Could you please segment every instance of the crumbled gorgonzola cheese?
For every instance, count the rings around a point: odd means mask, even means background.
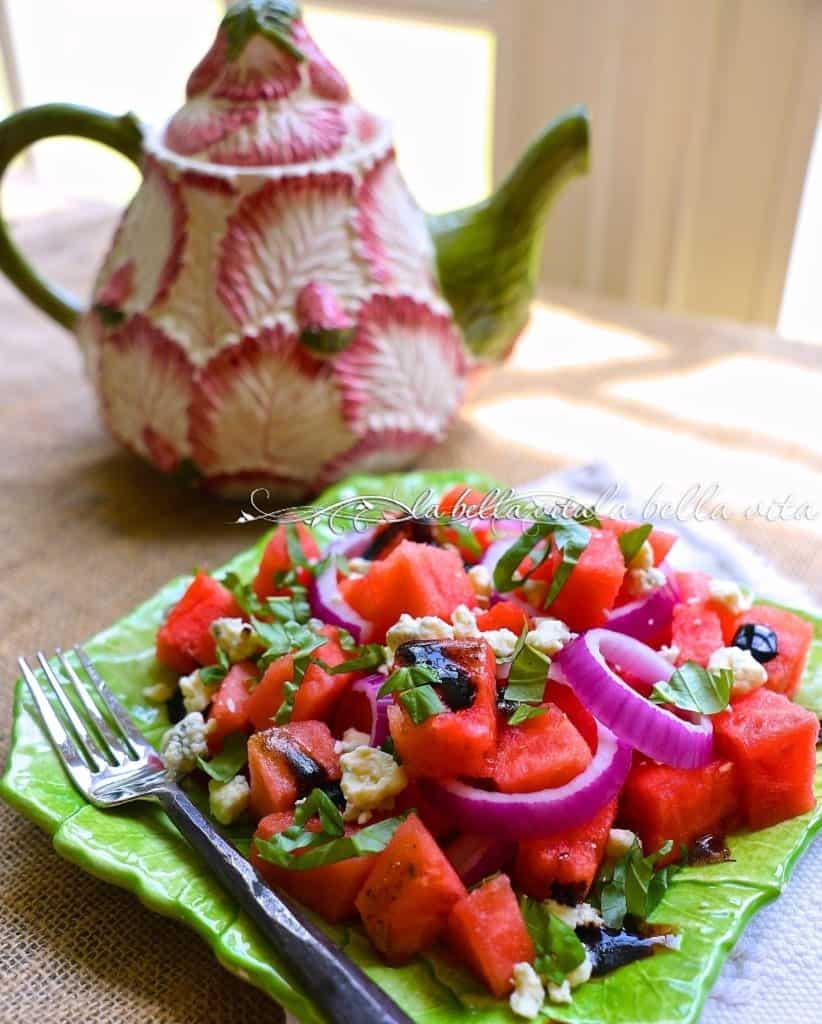
[[[680,655],[680,650],[678,646],[674,644],[675,645],[664,645],[660,648],[658,653],[664,658],[672,664],[675,664]]]
[[[221,824],[230,825],[240,817],[248,807],[250,795],[250,789],[247,779],[242,775],[238,775],[224,783],[213,779],[209,781],[209,805],[212,816]]]
[[[179,684],[184,706],[187,712],[204,711],[210,703],[214,693],[215,687],[205,685],[202,680],[198,669],[190,674],[180,678]]]
[[[434,616],[426,616],[415,618],[404,612],[398,620],[388,631],[386,635],[387,646],[393,652],[401,645],[408,642],[420,642],[428,640],[447,639],[452,639],[454,635],[453,627],[442,619]]]
[[[174,695],[176,687],[174,683],[163,681],[151,685],[145,688],[143,692],[145,697],[153,703],[165,703],[170,700]]]
[[[161,742],[160,751],[168,771],[174,775],[184,774],[193,770],[196,766],[198,757],[206,755],[208,751],[206,724],[200,712],[193,712],[188,714],[165,733]]]
[[[518,638],[514,632],[503,627],[502,629],[485,631],[481,633],[482,638],[490,645],[497,661],[504,660],[511,657],[515,650]]]
[[[634,832],[628,829],[612,828],[609,832],[606,847],[606,857],[616,860],[623,857],[632,847],[637,837]]]
[[[654,564],[654,552],[650,542],[646,539],[641,546],[637,553],[627,567],[631,570],[640,570],[652,568]]]
[[[529,631],[526,638],[526,643],[535,649],[550,657],[557,653],[575,636],[568,628],[566,624],[558,619],[549,617],[535,619],[535,628]]]
[[[661,570],[652,567],[645,569],[629,569],[625,577],[627,593],[634,598],[644,596],[666,583],[665,575]]]
[[[490,597],[492,590],[492,578],[490,573],[486,566],[479,564],[471,567],[468,571],[467,574],[474,590],[478,598],[486,600]]]
[[[709,596],[712,601],[721,605],[733,614],[740,614],[751,609],[753,605],[753,598],[751,594],[746,592],[736,583],[732,581],[717,579],[711,579],[709,585]]]
[[[354,728],[349,728],[344,731],[342,739],[337,741],[334,749],[337,754],[346,754],[360,747],[366,747],[370,745],[370,737],[369,735]]]
[[[360,578],[368,574],[372,563],[367,559],[359,557],[353,557],[348,560],[349,578]]]
[[[458,640],[462,640],[479,638],[481,634],[476,622],[475,616],[467,606],[459,604],[452,614],[452,618],[454,638]]]
[[[387,752],[365,746],[361,746],[340,757],[341,778],[340,786],[347,803],[343,819],[363,824],[369,820],[374,810],[389,810],[393,805],[394,797],[406,787],[408,779],[404,770]]]
[[[514,965],[512,979],[514,987],[509,999],[509,1004],[513,1013],[520,1017],[531,1020],[536,1018],[540,1012],[545,999],[545,990],[539,977],[530,963],[526,962],[521,962]]]
[[[573,906],[569,906],[550,899],[545,901],[545,905],[552,915],[556,917],[572,929],[586,926],[599,927],[603,926],[603,920],[595,908],[588,903],[580,903]]]
[[[722,669],[731,669],[734,678],[731,697],[739,697],[763,685],[767,680],[768,676],[765,667],[755,660],[750,651],[731,646],[718,649],[711,654],[708,664],[708,669],[714,671]]]
[[[252,657],[264,650],[266,646],[265,641],[257,634],[252,625],[239,618],[218,618],[211,623],[210,632],[216,644],[226,655],[231,663],[239,662]]]

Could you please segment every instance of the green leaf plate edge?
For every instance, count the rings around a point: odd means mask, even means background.
[[[0,796],[51,835],[57,852],[91,874],[133,892],[147,907],[191,925],[211,946],[218,960],[229,970],[261,988],[307,1024],[321,1021],[308,994],[294,987],[285,968],[193,854],[162,813],[149,804],[106,814],[86,804],[69,784],[35,717],[27,690],[18,679],[11,750],[0,786]],[[584,1024],[681,1024],[695,1021],[723,962],[754,911],[780,894],[797,860],[822,826],[822,769],[817,764],[816,789],[820,802],[813,812],[758,833],[737,835],[731,841],[732,863],[682,870],[655,913],[655,919],[681,928],[682,950],[642,961],[581,987],[570,1006],[551,1007],[551,1019]],[[510,1024],[515,1019],[504,1002],[494,1000],[444,952],[424,956],[401,968],[386,967],[375,956],[359,927],[326,928],[329,934],[421,1024]],[[183,591],[188,578],[173,581],[115,625],[93,637],[86,646],[95,663],[151,741],[157,741],[168,724],[164,710],[147,704],[142,694],[148,681],[163,674],[154,660],[153,637],[165,608]],[[481,474],[462,471],[423,471],[404,474],[352,477],[319,496],[318,506],[362,494],[392,495],[410,500],[427,487],[439,494],[458,481],[485,489],[495,483]],[[822,713],[822,621],[806,615],[815,628],[814,640],[799,699],[818,714]],[[245,579],[252,575],[265,538],[250,547],[227,565]],[[320,525],[315,531],[323,541],[329,533]]]

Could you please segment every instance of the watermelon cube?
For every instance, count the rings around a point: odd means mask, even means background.
[[[807,812],[815,806],[814,782],[819,721],[811,712],[793,703],[783,695],[762,687],[741,698],[725,711],[714,717],[715,748],[722,756],[734,762],[739,782],[741,808],[746,824],[753,829],[760,829]]]
[[[308,794],[316,786],[340,778],[339,757],[335,750],[335,741],[326,724],[319,722],[296,722],[253,734],[248,740],[248,762],[250,782],[250,805],[253,815],[259,819],[270,813],[290,811],[297,799]]]
[[[764,664],[768,674],[767,688],[790,697],[794,696],[800,684],[807,656],[813,637],[813,627],[807,620],[787,610],[763,605],[757,605],[736,618],[730,631],[729,643],[738,628],[745,623],[758,623],[771,628],[777,635],[778,656]]]
[[[508,994],[512,989],[513,968],[517,963],[533,961],[535,951],[515,895],[507,875],[501,874],[485,881],[453,906],[448,922],[447,935],[450,945],[456,953],[486,985],[493,995],[499,998]]]
[[[216,753],[221,749],[224,740],[230,733],[251,731],[248,708],[251,696],[250,691],[257,678],[256,666],[250,662],[240,662],[232,666],[220,684],[212,702],[208,716],[209,722],[213,722],[208,734],[208,744],[211,752]]]
[[[676,534],[654,527],[648,537],[647,540],[651,547],[654,555],[654,565],[659,565],[665,558],[678,539]],[[640,523],[600,516],[599,520],[603,529],[613,532],[617,538],[641,525]]]
[[[543,900],[549,897],[570,895],[575,900],[582,900],[591,887],[604,854],[609,833],[615,819],[617,803],[616,798],[603,807],[591,820],[579,826],[548,837],[520,841],[513,876],[517,887],[533,898]]]
[[[264,860],[252,842],[249,859],[270,887],[282,890],[332,923],[343,922],[356,914],[356,898],[373,866],[376,855],[364,855],[301,871],[281,867]],[[293,815],[289,813],[274,813],[266,816],[259,824],[254,838],[268,840],[293,824]],[[320,825],[312,821],[306,826],[309,831],[317,831]],[[357,830],[348,826],[345,835],[353,834]]]
[[[371,624],[371,640],[378,642],[384,639],[387,630],[405,613],[415,617],[436,616],[450,621],[452,612],[460,603],[471,607],[476,604],[476,595],[460,558],[454,551],[404,540],[382,561],[374,562],[366,576],[343,581],[341,588],[346,599],[357,612]]]
[[[476,616],[477,626],[482,632],[502,629],[508,629],[519,636],[525,626],[529,626],[529,618],[521,606],[512,601],[503,600],[496,603],[492,607]]]
[[[688,660],[706,667],[712,653],[724,645],[722,626],[718,615],[703,603],[678,603],[673,610],[671,629],[671,643],[678,651],[676,662],[679,666]]]
[[[188,673],[198,667],[216,663],[216,647],[209,627],[215,619],[226,617],[240,617],[241,611],[230,591],[220,583],[205,573],[199,572],[195,577],[182,596],[170,611],[165,621],[158,631],[156,641],[157,660],[180,673]]]
[[[641,760],[633,766],[623,790],[620,808],[620,819],[639,835],[645,854],[655,853],[668,839],[674,843],[674,851],[659,864],[669,863],[679,858],[681,844],[689,848],[697,838],[710,834],[724,836],[738,823],[737,770],[730,760],[715,759],[703,768],[683,769]]]
[[[272,534],[265,547],[258,571],[253,583],[253,588],[258,597],[262,599],[282,593],[282,589],[278,589],[275,583],[275,575],[293,568],[288,549],[286,525],[279,525]],[[304,524],[298,522],[295,526],[301,550],[308,559],[317,559],[320,555],[319,549],[311,533]],[[297,568],[297,581],[305,586],[309,580],[309,573],[305,567]]]
[[[371,942],[390,963],[399,963],[431,946],[443,930],[454,905],[466,895],[466,890],[450,863],[429,832],[416,815],[411,815],[398,828],[389,844],[378,855],[355,902]]]
[[[586,768],[592,759],[592,754],[586,741],[560,709],[553,705],[546,705],[543,713],[514,726],[503,724],[499,733],[492,778],[498,790],[507,793],[531,792],[564,785]]]

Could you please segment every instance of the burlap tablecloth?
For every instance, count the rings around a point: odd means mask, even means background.
[[[574,462],[605,458],[650,494],[661,483],[670,496],[692,484],[718,482],[734,509],[785,493],[822,508],[822,450],[819,439],[822,350],[781,341],[769,332],[626,310],[600,302],[559,296],[558,304],[540,312],[509,366],[473,382],[469,401],[445,444],[426,458],[427,466],[463,466],[484,470],[512,484]],[[171,577],[201,563],[215,567],[253,539],[248,529],[229,525],[237,509],[180,489],[118,449],[102,431],[71,340],[0,282],[0,759],[8,748],[15,655],[82,640],[122,615]],[[0,1021],[4,1024],[112,1023],[190,1024],[282,1019],[270,1000],[223,971],[193,932],[149,912],[129,895],[95,880],[55,855],[45,835],[0,804]],[[111,230],[112,214],[99,207],[79,207],[21,225],[18,235],[48,274],[85,293]],[[769,522],[735,518],[729,525],[821,597],[818,520]]]

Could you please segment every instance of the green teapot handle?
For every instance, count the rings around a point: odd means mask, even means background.
[[[117,117],[93,109],[67,104],[44,104],[15,113],[0,123],[0,180],[11,162],[20,152],[37,141],[56,136],[75,135],[104,144],[116,150],[139,166],[142,150],[142,133],[137,120],[132,113]],[[48,282],[35,271],[11,239],[5,219],[0,212],[0,270],[37,306],[63,326],[72,331],[82,310],[81,304],[72,296]]]

